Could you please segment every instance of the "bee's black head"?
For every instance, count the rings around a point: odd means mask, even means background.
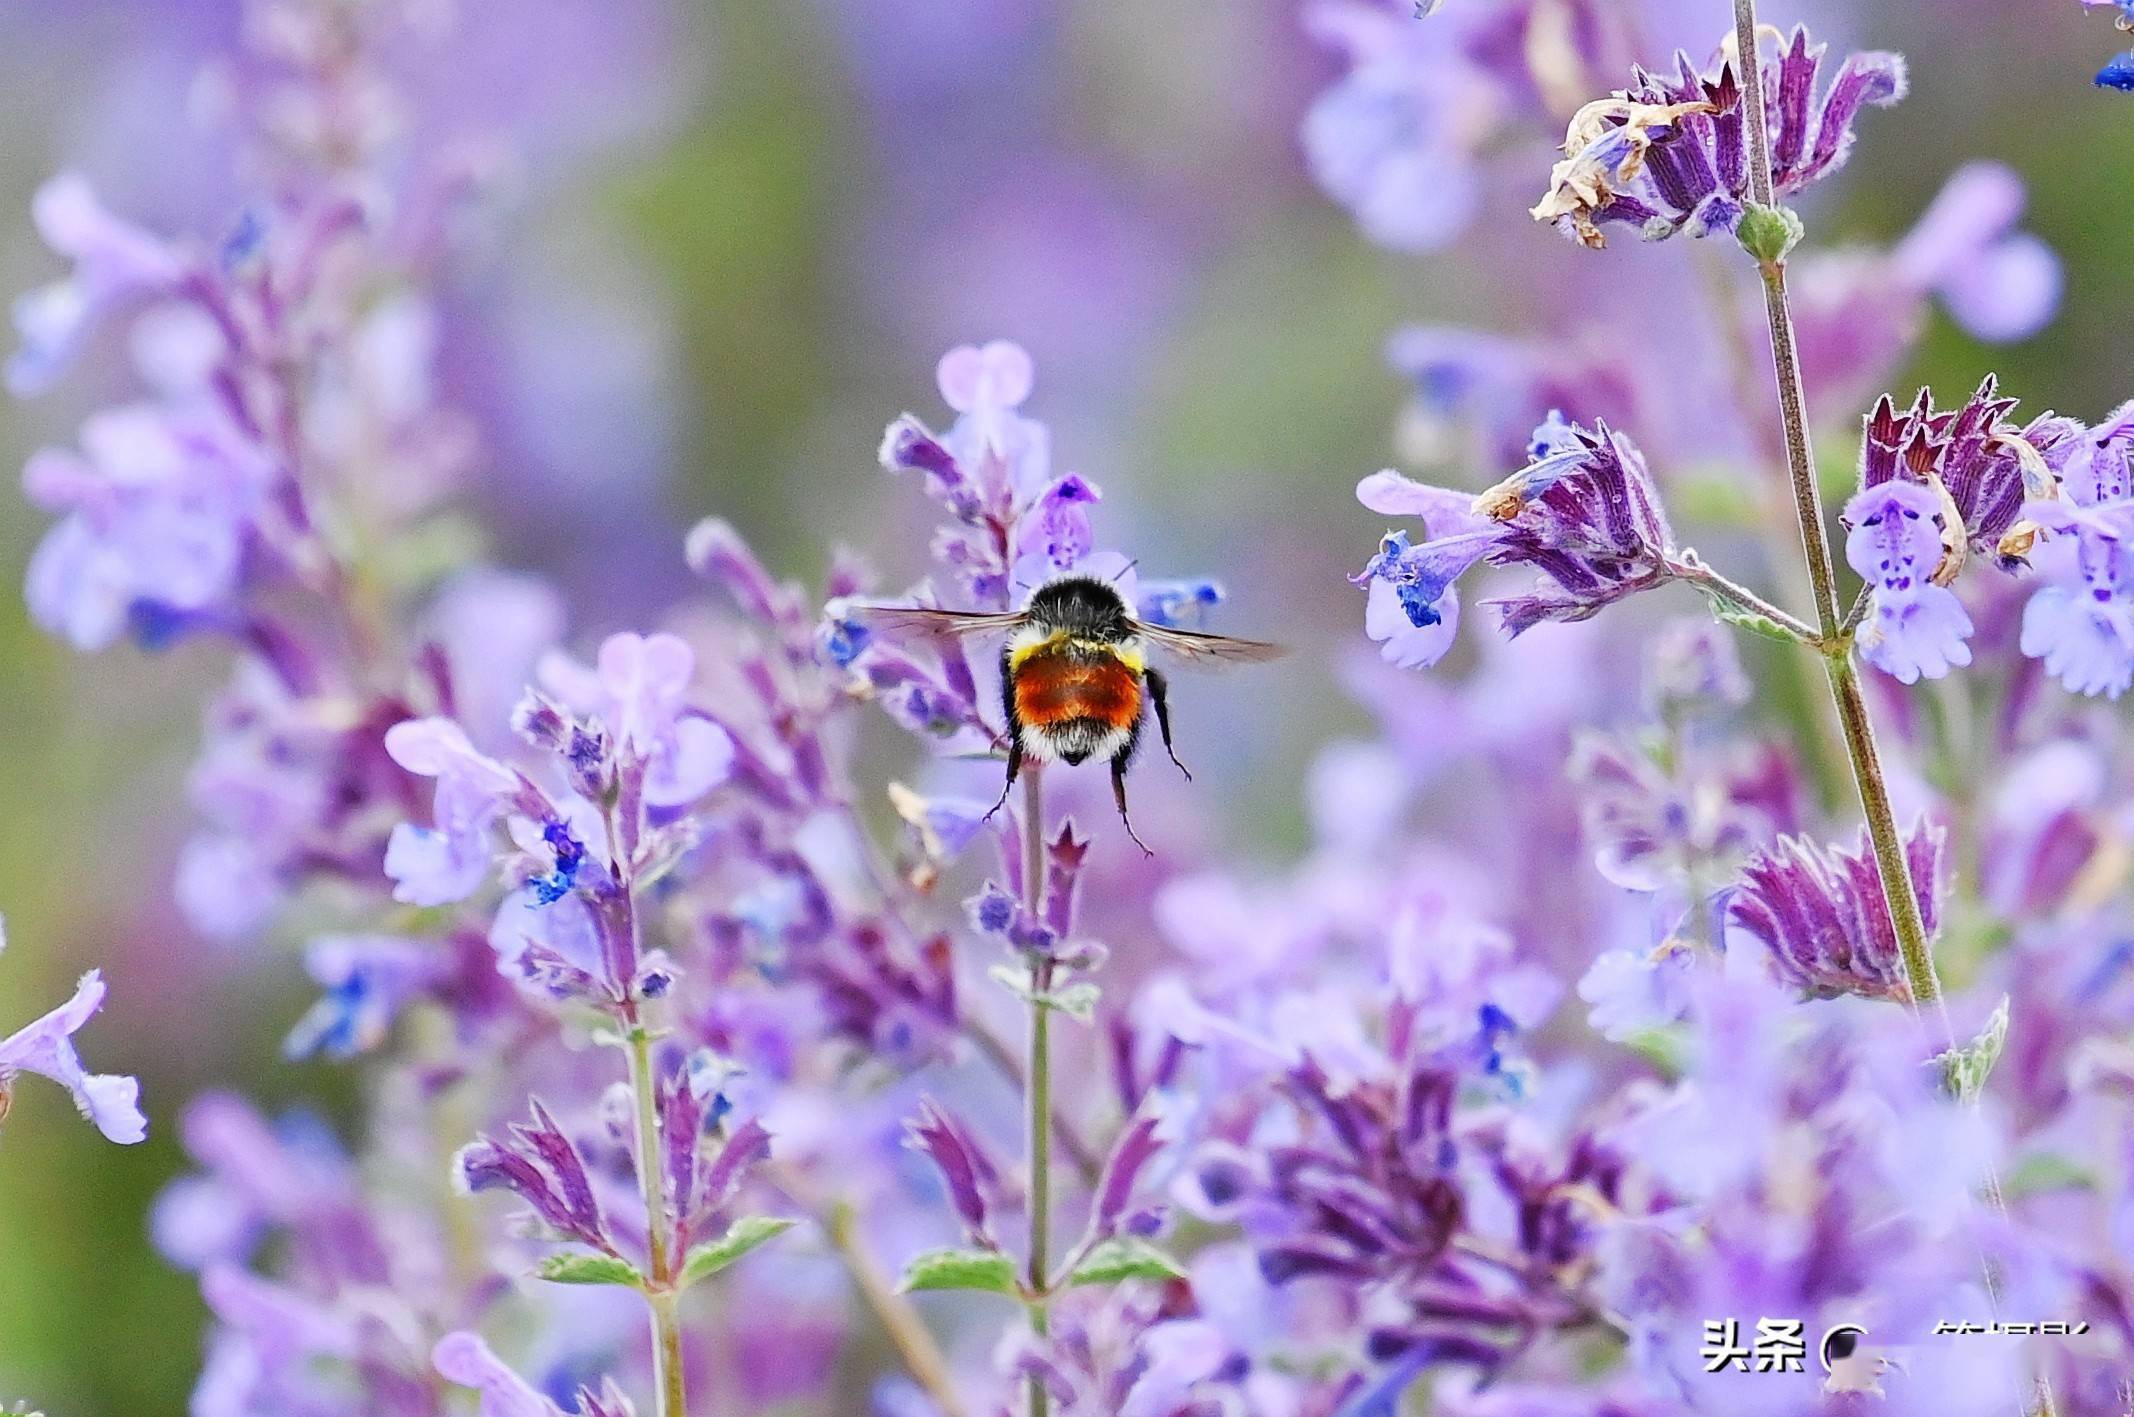
[[[1132,618],[1125,599],[1114,586],[1091,577],[1072,576],[1053,580],[1036,589],[1026,609],[1031,619],[1054,629],[1063,630],[1080,638],[1112,641],[1128,639],[1133,633]]]

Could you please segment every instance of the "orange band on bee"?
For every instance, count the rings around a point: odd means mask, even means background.
[[[1060,653],[1038,653],[1029,656],[1013,674],[1017,717],[1035,728],[1076,719],[1096,719],[1114,728],[1129,729],[1140,715],[1141,691],[1138,676],[1117,658],[1086,662]]]

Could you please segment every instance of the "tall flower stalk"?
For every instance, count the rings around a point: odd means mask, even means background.
[[[1046,1001],[1052,988],[1049,956],[1035,950],[1029,954],[1028,1051],[1025,1096],[1029,1174],[1026,1283],[1033,1329],[1041,1336],[1046,1332],[1050,1253],[1052,1117],[1051,1086],[1051,1007]],[[1045,869],[1042,764],[1028,767],[1024,780],[1022,840],[1022,893],[1024,908],[1032,919],[1042,919],[1045,912]],[[1044,1417],[1050,1410],[1050,1397],[1041,1378],[1033,1373],[1026,1383],[1029,1417]]]
[[[1941,990],[1918,897],[1910,872],[1853,654],[1853,624],[1839,611],[1834,564],[1814,465],[1799,352],[1786,287],[1786,252],[1798,237],[1798,220],[1776,206],[1754,0],[1735,0],[1735,37],[1741,65],[1751,206],[1740,235],[1759,265],[1770,332],[1788,472],[1815,609],[1817,637],[1912,997],[1917,1003],[1939,1002]]]
[[[645,1293],[651,1319],[653,1362],[658,1417],[687,1417],[688,1410],[679,1303],[677,1245],[662,1159],[667,1153],[660,1123],[657,1087],[652,1056],[653,1030],[649,1022],[642,981],[630,980],[621,1006],[635,1125],[638,1176],[647,1216],[647,1271]],[[619,864],[620,910],[633,959],[638,952],[635,869]],[[611,838],[615,835],[612,810],[609,815]],[[618,862],[629,859],[618,852]]]

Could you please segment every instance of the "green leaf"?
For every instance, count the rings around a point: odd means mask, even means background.
[[[1714,615],[1722,622],[1747,632],[1783,642],[1794,643],[1797,637],[1777,622],[1765,616],[1737,608],[1715,599],[1712,606]]]
[[[1977,1036],[1970,1043],[1938,1054],[1935,1060],[1941,1068],[1943,1086],[1951,1095],[1964,1100],[1975,1099],[1980,1093],[2004,1047],[2009,1026],[2009,998],[2004,996]]]
[[[1065,1013],[1083,1023],[1088,1023],[1101,996],[1101,989],[1094,982],[1080,981],[1056,990],[1039,1002]]]
[[[1185,1272],[1171,1256],[1142,1240],[1128,1237],[1117,1237],[1094,1246],[1070,1274],[1071,1285],[1112,1285],[1131,1279],[1162,1281],[1186,1278]]]
[[[535,1270],[539,1278],[557,1283],[589,1285],[617,1285],[636,1288],[643,1288],[643,1276],[625,1260],[611,1255],[576,1253],[560,1253],[546,1257]]]
[[[976,1290],[1012,1296],[1017,1291],[1014,1258],[1002,1252],[976,1249],[940,1249],[921,1253],[907,1264],[899,1286],[901,1292],[932,1290]]]
[[[723,1271],[757,1247],[783,1233],[797,1223],[791,1217],[743,1216],[735,1220],[719,1240],[695,1246],[687,1256],[680,1273],[680,1285],[686,1288]]]
[[[993,979],[1029,1005],[1063,1012],[1083,1023],[1089,1022],[1101,997],[1101,990],[1093,981],[1079,981],[1044,993],[1031,988],[1025,975],[1009,965],[994,965],[988,973]]]
[[[2006,1197],[2012,1199],[2061,1190],[2095,1190],[2099,1183],[2096,1173],[2060,1153],[2044,1152],[2026,1157],[2007,1177],[2002,1186]]]

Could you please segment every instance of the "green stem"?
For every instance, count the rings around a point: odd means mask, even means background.
[[[1029,1164],[1028,1245],[1026,1277],[1031,1325],[1042,1336],[1048,1321],[1047,1289],[1050,1245],[1052,1111],[1050,1029],[1051,1009],[1038,1001],[1051,991],[1050,962],[1035,952],[1030,958],[1031,992],[1026,1092]],[[1041,766],[1032,763],[1024,772],[1023,855],[1023,898],[1025,908],[1034,916],[1042,914],[1044,902],[1044,834]],[[1028,1417],[1046,1417],[1050,1411],[1049,1392],[1034,1375],[1027,1383]]]
[[[656,1109],[649,1031],[643,1024],[635,999],[625,1005],[631,1085],[635,1100],[638,1167],[648,1222],[649,1285],[647,1294],[653,1325],[655,1384],[659,1393],[657,1417],[688,1417],[675,1260],[670,1240],[659,1124]]]
[[[1832,693],[1913,999],[1920,1004],[1939,1000],[1940,990],[1916,892],[1890,802],[1886,779],[1851,653],[1851,638],[1842,635],[1834,566],[1813,459],[1798,349],[1788,299],[1783,257],[1760,261],[1784,437],[1787,467]],[[1765,119],[1755,0],[1733,0],[1748,138],[1751,197],[1766,208],[1774,204],[1769,137]]]
[[[1713,569],[1692,551],[1685,550],[1671,566],[1676,575],[1695,586],[1712,598],[1725,602],[1736,610],[1767,619],[1797,643],[1816,648],[1823,647],[1817,631],[1766,599]]]
[[[1826,667],[1880,875],[1913,998],[1918,1004],[1933,1002],[1942,1013],[1945,1032],[1950,1032],[1919,902],[1910,876],[1904,846],[1881,771],[1872,723],[1862,693],[1858,669],[1847,652],[1826,657]]]

